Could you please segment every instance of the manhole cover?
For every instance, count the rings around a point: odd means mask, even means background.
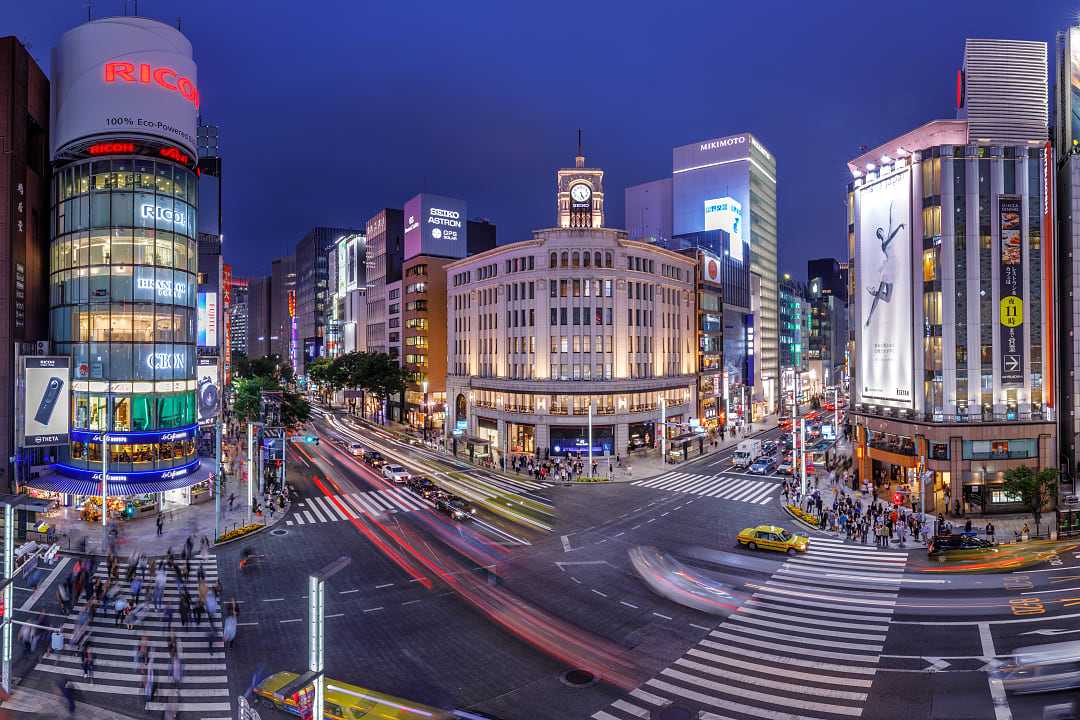
[[[682,707],[674,706],[670,706],[661,710],[657,716],[657,720],[692,720],[693,716],[690,710]]]
[[[596,684],[598,680],[592,672],[580,669],[572,669],[563,673],[560,679],[565,685],[572,687],[587,687]]]
[[[284,529],[275,529],[270,531],[270,535],[280,536],[288,535],[288,531]]]

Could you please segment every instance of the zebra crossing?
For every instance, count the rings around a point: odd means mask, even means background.
[[[353,519],[359,515],[379,516],[386,513],[399,512],[410,512],[433,507],[429,502],[403,488],[396,487],[357,493],[349,493],[305,498],[295,504],[285,523],[290,526],[334,522]]]
[[[88,698],[100,695],[113,696],[109,702],[143,708],[145,678],[134,657],[143,635],[150,639],[151,663],[157,688],[154,701],[145,705],[145,712],[163,712],[174,706],[183,717],[204,718],[225,718],[232,715],[224,645],[220,637],[222,621],[220,612],[214,615],[214,624],[217,630],[213,641],[208,644],[210,626],[205,622],[197,627],[193,623],[184,628],[179,621],[180,590],[174,574],[169,572],[169,582],[164,593],[162,611],[150,609],[145,619],[131,630],[122,623],[115,625],[112,607],[100,608],[90,626],[89,641],[95,665],[92,680],[83,676],[80,651],[71,645],[72,634],[85,601],[78,603],[62,626],[65,637],[65,647],[58,656],[50,651],[41,657],[34,669],[62,679],[66,678],[71,687]],[[191,559],[191,572],[185,586],[192,598],[198,599],[198,569],[203,568],[208,585],[213,585],[217,580],[216,558],[211,554],[205,561],[197,557]],[[184,676],[178,684],[172,680],[168,646],[170,634],[176,636]],[[131,602],[130,584],[125,581],[126,563],[121,563],[118,582],[114,582]],[[149,601],[153,594],[153,578],[147,575],[141,599]],[[101,581],[107,580],[106,563],[99,563],[95,575]],[[170,631],[164,617],[167,608],[172,608],[174,620]]]
[[[590,716],[595,720],[641,720],[665,708],[700,709],[701,718],[792,720],[855,718],[862,716],[886,638],[907,559],[906,553],[879,551],[875,547],[846,545],[836,540],[814,537],[806,554],[789,559],[764,584],[757,586],[751,598],[679,659],[624,698]]]
[[[678,472],[668,472],[653,478],[631,482],[631,485],[750,503],[755,504],[767,504],[772,498],[773,492],[780,487],[776,482],[721,475],[706,475]]]

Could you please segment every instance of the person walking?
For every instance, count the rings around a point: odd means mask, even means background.
[[[118,626],[128,611],[129,605],[127,599],[122,596],[118,596],[114,603],[115,620],[114,625]]]
[[[93,677],[94,665],[94,660],[89,640],[84,645],[82,651],[82,667],[83,677],[88,679],[92,684],[94,681]]]
[[[995,529],[993,523],[989,520],[985,529],[985,533],[989,542],[996,543]]]

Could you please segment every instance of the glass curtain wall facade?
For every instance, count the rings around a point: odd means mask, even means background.
[[[187,472],[198,466],[193,438],[197,412],[195,394],[197,175],[180,164],[161,159],[117,156],[76,161],[57,170],[54,177],[50,269],[51,334],[56,353],[71,355],[73,370],[72,444],[61,452],[58,468],[67,474],[101,470],[101,431],[109,432],[109,474],[184,468]]]

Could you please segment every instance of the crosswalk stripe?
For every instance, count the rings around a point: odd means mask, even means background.
[[[693,476],[683,484],[669,489],[680,492],[692,494],[696,493],[698,489],[709,484],[711,480],[708,476]]]
[[[368,496],[374,504],[380,506],[383,511],[396,509],[397,508],[383,496],[381,491],[375,491],[368,494]]]
[[[401,509],[407,513],[418,508],[410,503],[411,501],[406,492],[400,489],[394,488],[384,492],[385,495]]]
[[[732,499],[735,495],[739,493],[744,486],[751,481],[744,478],[725,478],[725,483],[722,488],[718,492],[710,493],[710,496],[722,499]]]
[[[835,587],[830,587],[823,584],[814,584],[802,581],[796,582],[785,580],[778,580],[774,578],[769,583],[770,588],[780,588],[803,589],[809,592],[823,593],[827,596],[843,596],[847,602],[865,602],[875,604],[886,604],[890,606],[895,605],[895,600],[887,599],[896,597],[896,592],[840,589]]]
[[[765,497],[757,503],[759,504],[766,504],[770,502],[772,498],[771,493],[771,489],[770,492],[766,494],[766,497]]]
[[[779,681],[757,678],[754,684],[771,689],[845,700],[865,700],[868,693],[796,685]],[[713,667],[709,665],[684,658],[680,658],[674,663],[682,667],[697,670],[714,676],[737,681],[743,677],[738,673]]]
[[[676,485],[686,478],[690,477],[690,474],[680,472],[670,474],[663,481],[658,481],[654,479],[646,482],[646,486],[656,489],[666,489],[672,485]]]
[[[384,511],[380,505],[373,503],[370,498],[358,493],[351,493],[349,497],[355,501],[359,505],[363,508],[364,514],[373,515],[381,515]]]
[[[357,518],[366,514],[367,514],[363,506],[350,494],[342,494],[340,497],[353,518]]]
[[[618,700],[612,704],[616,708],[633,716],[647,720],[651,715],[650,711],[644,709],[623,700]]]
[[[327,496],[322,499],[325,508],[331,519],[336,521],[348,519],[346,515],[341,509],[340,504],[340,500],[338,496]]]
[[[745,502],[753,502],[749,499],[758,493],[762,486],[761,481],[751,481],[747,486],[742,493],[736,494],[732,499],[736,501]]]
[[[861,714],[861,709],[807,701],[800,701],[789,697],[767,694],[701,679],[669,668],[660,673],[670,678],[677,679],[716,691],[750,700],[756,700],[774,705],[791,706],[801,709],[857,716]],[[772,720],[791,720],[791,715],[786,711],[774,712],[755,706],[749,706],[721,699],[695,690],[688,689],[654,678],[646,683],[689,699],[713,705],[719,705],[725,709],[751,713],[757,717]]]
[[[775,664],[777,667],[785,669],[791,666],[796,666],[831,672],[844,673],[873,676],[877,671],[876,667],[865,667],[857,665],[841,664],[793,658],[789,656],[764,653],[759,650],[739,647],[735,648],[705,639],[699,642],[702,646],[719,651],[737,653],[741,657],[751,657]],[[762,648],[771,646],[762,642]],[[780,649],[787,650],[781,644]]]
[[[874,558],[874,562],[886,566],[890,565],[899,566],[906,566],[906,557],[899,558],[882,556],[875,556],[875,551],[871,549],[861,550],[854,546],[841,547],[831,546],[817,546],[815,542],[814,552],[832,558],[840,558],[859,559]]]
[[[834,628],[799,625],[789,622],[778,622],[755,617],[741,613],[731,615],[732,620],[737,622],[807,634],[818,635],[829,637],[846,638],[850,640],[863,640],[884,642],[886,635],[881,634],[859,633],[838,630]]]
[[[293,514],[293,518],[298,525],[302,525],[306,524],[305,521],[300,514],[298,510]]]
[[[320,502],[323,498],[313,497],[309,499],[309,509],[318,522],[327,522],[329,518],[323,515],[325,511],[321,506]]]
[[[304,509],[303,513],[308,523],[313,524],[317,522],[313,517],[310,511]]]
[[[869,688],[873,682],[869,679],[851,678],[801,672],[791,668],[788,662],[765,664],[752,663],[746,660],[736,658],[692,648],[686,654],[716,663],[788,678],[799,679],[811,682]],[[790,665],[807,665],[793,659],[784,659],[790,661]],[[808,688],[799,692],[816,692],[818,688]],[[844,672],[848,670],[848,666],[833,666]],[[777,656],[768,656],[774,658]]]
[[[824,574],[819,571],[811,572],[801,568],[789,568],[785,566],[776,571],[776,576],[795,581],[805,580],[821,586],[827,586],[833,588],[859,588],[863,586],[858,577],[850,578],[834,577],[830,574]],[[901,586],[900,578],[879,577],[873,576],[874,587],[895,591]]]
[[[806,638],[792,634],[792,628],[788,627],[785,632],[777,632],[766,630],[753,626],[738,624],[730,626],[725,624],[726,629],[749,635],[771,638],[791,642],[834,648],[842,650],[856,650],[880,653],[884,645],[879,644],[859,643],[835,640],[823,640],[815,638]],[[733,615],[732,619],[740,619],[738,615]],[[744,621],[748,618],[740,618]]]
[[[876,629],[882,632],[888,632],[889,625],[871,625],[864,623],[847,622],[834,620],[827,620],[819,618],[805,617],[801,615],[796,615],[791,612],[782,613],[774,612],[758,607],[759,603],[755,601],[739,608],[739,613],[755,615],[793,622],[805,622],[827,627]],[[828,614],[833,617],[847,617],[839,614]]]
[[[731,642],[746,644],[754,648],[769,648],[790,654],[849,661],[872,662],[877,663],[878,655],[866,655],[816,648],[806,648],[782,642],[778,643],[756,637],[746,637],[734,633],[717,630],[709,633],[713,636]]]

